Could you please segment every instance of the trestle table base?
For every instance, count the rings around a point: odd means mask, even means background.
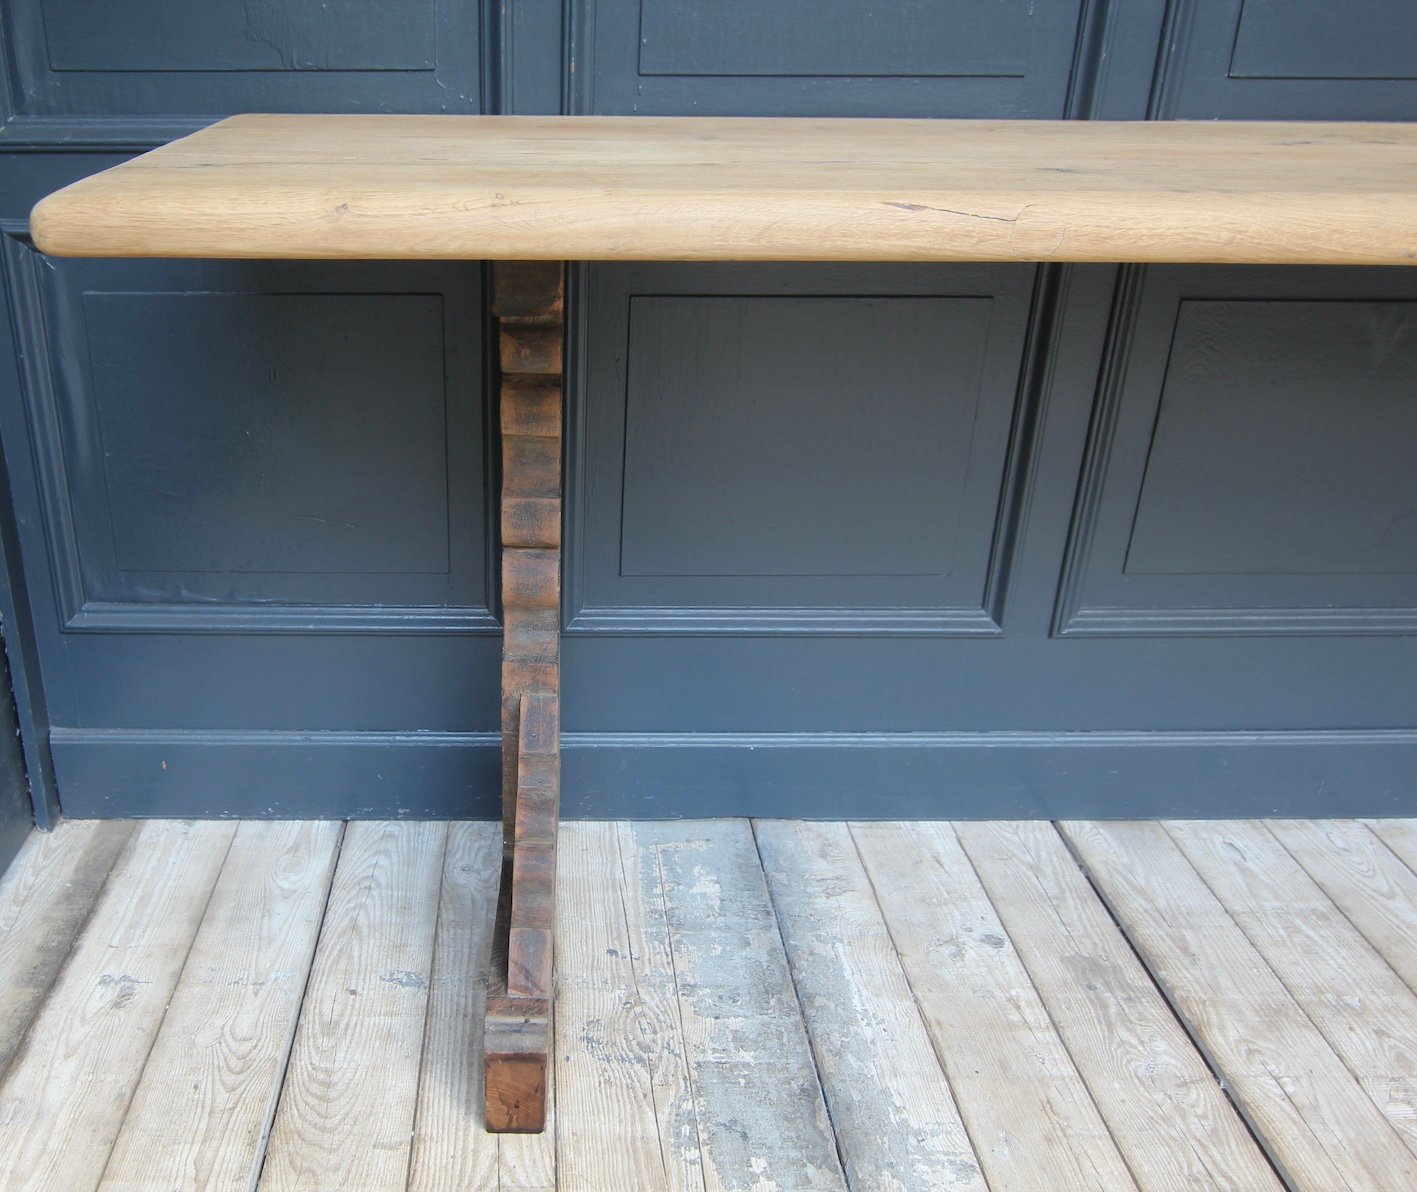
[[[564,282],[561,262],[507,262],[493,266],[493,309],[497,319],[501,379],[499,399],[502,449],[502,594],[504,637],[501,722],[502,726],[503,863],[488,987],[484,1038],[486,1127],[494,1132],[538,1132],[545,1127],[547,1067],[552,1025],[555,854],[559,811],[559,666]]]

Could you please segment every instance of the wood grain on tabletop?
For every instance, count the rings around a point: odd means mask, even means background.
[[[58,192],[37,206],[31,224],[38,247],[55,255],[346,258],[685,260],[1003,260],[1417,264],[1417,123],[1156,122],[340,115],[245,115],[231,118]]]

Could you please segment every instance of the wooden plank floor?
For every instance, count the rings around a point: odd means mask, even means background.
[[[481,1128],[479,1022],[501,826],[481,823],[69,823],[28,843],[0,887],[0,1187],[60,1192],[241,1189],[759,1192],[1090,1189],[1393,1190],[1417,1187],[1417,821],[869,824],[723,821],[566,824],[558,889],[559,965],[550,1123],[542,1136],[491,1136]]]

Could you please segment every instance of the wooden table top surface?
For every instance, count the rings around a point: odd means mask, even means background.
[[[142,257],[867,261],[1011,260],[1373,264],[1417,264],[1417,124],[896,120],[772,118],[495,117],[361,115],[235,116],[49,196],[36,207],[31,226],[39,248],[55,255]]]

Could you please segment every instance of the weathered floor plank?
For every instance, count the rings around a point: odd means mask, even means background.
[[[1259,1147],[1295,1190],[1417,1188],[1417,821],[1115,824],[823,824],[714,822],[566,825],[558,887],[559,996],[546,1134],[493,1136],[482,1129],[479,1013],[501,842],[496,824],[352,824],[339,851],[335,824],[76,823],[31,841],[0,885],[0,1020],[15,1056],[0,1088],[0,1187],[21,1190],[250,1189],[258,1171],[265,1188],[536,1192],[880,1190],[1212,1188],[1275,1189]],[[1220,1072],[1249,1126],[1247,1133],[1207,1072]]]
[[[559,1187],[567,1192],[594,1192],[611,1187],[699,1192],[704,1188],[693,1102],[690,1096],[684,1046],[653,852],[640,851],[629,828],[617,823],[576,823],[563,826],[558,881],[558,995],[556,1003],[557,1159]]]
[[[486,992],[485,975],[502,848],[501,827],[490,823],[450,823],[443,865],[439,905],[408,1186],[421,1192],[458,1192],[469,1188],[498,1188],[498,1138],[485,1132],[481,1120],[482,1066],[477,1047]]]
[[[1193,821],[1170,824],[1167,830],[1204,881],[1410,1149],[1417,1148],[1417,997],[1262,824],[1244,821]]]
[[[1289,821],[1268,821],[1269,828],[1315,882],[1412,989],[1417,991],[1417,949],[1414,945],[1414,933],[1417,929],[1417,875],[1365,824],[1355,821]]]
[[[1141,1188],[1161,1192],[1182,1188],[1208,1188],[1252,1192],[1282,1187],[1268,1162],[1056,832],[1047,821],[960,824],[955,829],[1009,937]]]
[[[105,1192],[210,1192],[252,1189],[259,1173],[329,889],[342,828],[337,822],[269,822],[245,822],[239,826],[99,1187]]]
[[[121,852],[136,828],[132,821],[64,821],[52,833],[32,832],[0,882],[0,1025],[0,1078],[6,1072],[97,900]]]
[[[744,820],[636,823],[632,834],[636,850],[654,857],[662,896],[679,1016],[682,1026],[707,1192],[731,1192],[788,1178],[800,1192],[844,1192],[845,1184],[814,1063],[750,825]]]
[[[697,1118],[689,1066],[689,1053],[683,1030],[683,1013],[679,1003],[668,911],[658,854],[638,844],[631,823],[616,823],[619,866],[625,924],[636,973],[638,996],[652,1007],[654,1018],[671,1024],[667,1045],[650,1053],[650,1077],[670,1188],[681,1186],[689,1192],[705,1187],[702,1128]]]
[[[1113,1192],[1137,1187],[1078,1072],[949,824],[854,824],[851,828],[914,993],[919,1001],[991,1190],[1092,1189]]]
[[[850,1186],[863,1192],[929,1192],[936,1189],[982,1192],[986,1187],[963,1124],[847,825],[794,821],[758,821],[755,831]]]
[[[343,844],[259,1187],[277,1192],[294,1189],[402,1192],[407,1184],[446,832],[444,823],[358,821],[349,825]]]
[[[87,1192],[99,1182],[236,829],[234,823],[154,821],[143,825],[121,858],[0,1089],[0,1167],[7,1191]]]
[[[1417,873],[1417,819],[1385,819],[1363,821],[1388,847],[1397,856],[1410,868]]]
[[[555,1126],[553,1117],[542,1135],[493,1135],[484,1130],[481,1116],[483,1071],[479,1046],[490,938],[502,850],[502,830],[497,823],[450,823],[443,869],[436,942],[427,1016],[409,1182],[410,1192],[459,1192],[484,1188],[510,1192],[551,1192],[555,1187],[554,1152]]]
[[[1417,1186],[1417,1164],[1390,1124],[1159,823],[1075,823],[1061,827],[1125,930],[1193,1034],[1209,1052],[1236,1099],[1257,1128],[1290,1187],[1316,1192]]]

